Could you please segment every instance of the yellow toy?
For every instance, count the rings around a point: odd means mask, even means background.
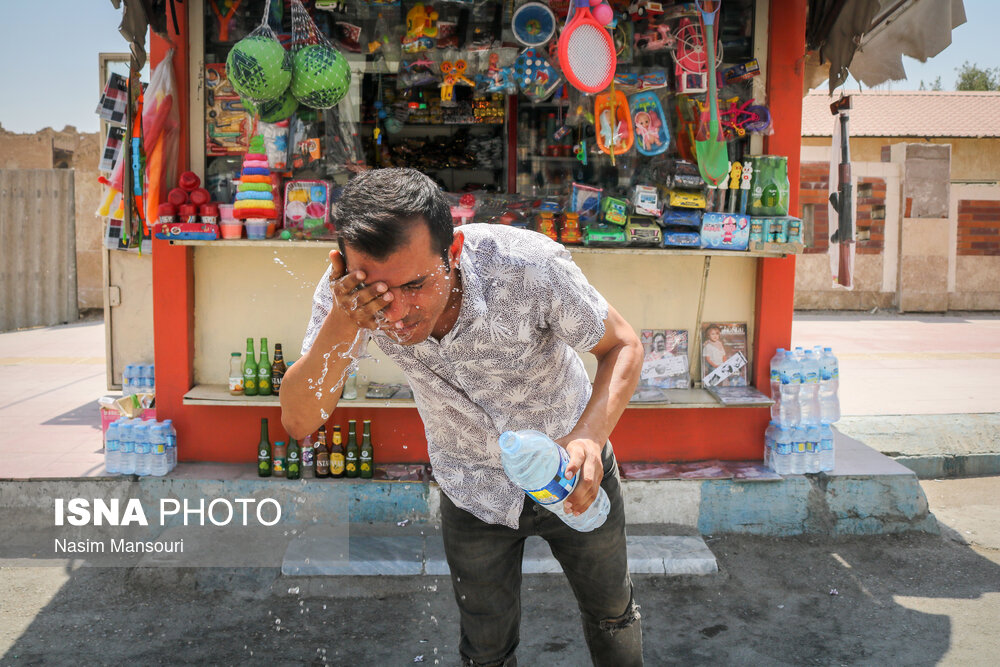
[[[422,3],[417,3],[407,12],[407,31],[404,40],[404,44],[408,44],[418,42],[425,38],[432,39],[437,37],[438,29],[436,25],[439,15],[433,8],[429,6],[425,7]]]

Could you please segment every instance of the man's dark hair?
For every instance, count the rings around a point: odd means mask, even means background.
[[[406,243],[414,223],[422,219],[427,222],[431,238],[432,250],[441,255],[444,262],[448,265],[447,251],[453,240],[453,224],[448,201],[436,183],[418,170],[406,168],[386,168],[363,172],[348,183],[336,205],[334,215],[340,251],[344,254],[345,244],[378,260],[383,260]]]

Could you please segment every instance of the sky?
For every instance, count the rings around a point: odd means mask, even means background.
[[[100,126],[95,112],[99,99],[98,54],[102,52],[128,52],[127,44],[118,32],[121,14],[108,0],[0,0],[3,16],[0,26],[0,64],[0,126],[9,131],[28,133],[48,127],[59,129],[71,124],[81,131],[96,132]],[[928,86],[940,75],[945,90],[954,89],[957,69],[965,60],[987,68],[1000,65],[993,38],[1000,21],[1000,3],[995,0],[964,0],[968,22],[953,31],[953,44],[925,64],[904,57],[908,80],[882,85],[879,89],[903,90],[918,89],[922,79]]]

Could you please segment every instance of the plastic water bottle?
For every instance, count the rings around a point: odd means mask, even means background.
[[[117,474],[120,470],[120,455],[119,430],[118,421],[110,424],[105,434],[105,471],[110,474]]]
[[[810,425],[807,427],[806,444],[807,453],[806,460],[806,473],[818,473],[821,468],[820,460],[821,446],[821,429],[819,425]]]
[[[127,396],[135,393],[134,388],[134,383],[137,382],[135,365],[131,364],[127,364],[122,375],[122,389],[123,395]]]
[[[119,449],[120,453],[119,464],[119,472],[122,474],[134,474],[136,465],[135,456],[134,425],[133,420],[121,419],[117,422],[119,425]]]
[[[798,362],[789,354],[785,354],[780,366],[780,399],[778,403],[778,414],[777,418],[780,424],[787,426],[793,426],[799,423],[800,418],[799,405],[799,393],[801,385],[801,374]]]
[[[150,459],[149,422],[141,422],[134,427],[135,441],[135,451],[136,465],[135,474],[142,476],[146,476],[150,474],[150,467],[151,463]]]
[[[177,434],[171,419],[167,419],[162,423],[166,426],[165,433],[167,450],[168,472],[173,470],[177,464]]]
[[[829,346],[822,350],[822,355],[819,359],[820,373],[820,381],[819,396],[821,420],[831,424],[839,420],[841,415],[838,392],[839,388],[839,363]]]
[[[764,466],[774,470],[774,463],[775,439],[778,427],[776,420],[771,420],[765,431],[765,437],[764,462]]]
[[[792,432],[791,428],[783,424],[779,424],[775,433],[774,438],[775,447],[772,459],[772,469],[777,473],[783,475],[787,475],[791,473],[792,445]]]
[[[792,442],[791,469],[790,470],[791,474],[804,474],[806,471],[806,459],[807,431],[802,425],[798,425],[791,428]]]
[[[785,358],[785,352],[784,348],[778,348],[775,354],[770,361],[770,375],[771,397],[773,402],[770,409],[772,421],[780,418],[781,382],[781,366]]]
[[[151,364],[148,367],[148,393],[155,393],[155,365]]]
[[[820,428],[821,432],[820,441],[820,470],[826,472],[832,471],[834,468],[835,459],[833,435],[832,426],[828,423],[823,423]]]
[[[807,425],[820,425],[820,409],[818,396],[819,384],[819,363],[811,350],[805,350],[801,365],[801,384],[799,394],[800,423]]]
[[[597,497],[585,512],[577,516],[565,513],[563,506],[565,498],[570,495],[580,476],[576,475],[571,479],[565,479],[565,470],[569,462],[569,454],[560,446],[543,433],[531,430],[505,431],[499,439],[504,469],[509,478],[524,490],[531,498],[551,511],[573,529],[582,532],[589,532],[603,525],[610,509],[610,502],[604,489],[600,488]]]
[[[158,422],[150,425],[150,474],[153,476],[163,476],[167,474],[168,468],[166,450],[166,440],[165,425]]]

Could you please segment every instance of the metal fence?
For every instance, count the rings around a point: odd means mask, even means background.
[[[70,322],[78,320],[76,264],[74,186],[74,172],[67,169],[9,170],[0,168],[0,331]]]

